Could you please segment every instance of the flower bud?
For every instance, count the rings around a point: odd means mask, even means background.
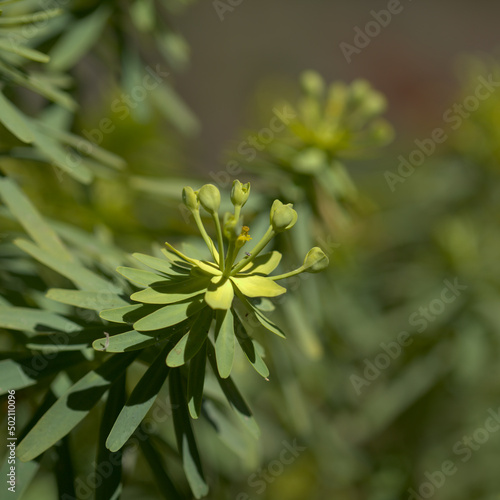
[[[304,271],[310,273],[316,273],[320,272],[326,268],[329,263],[329,259],[322,249],[318,247],[313,247],[307,254],[305,258],[303,263]]]
[[[206,211],[211,214],[217,213],[220,206],[221,198],[220,192],[218,188],[211,184],[205,184],[198,192],[198,199],[201,204]]]
[[[233,205],[243,207],[248,199],[250,192],[250,183],[243,184],[238,180],[234,180],[231,193],[231,201]]]
[[[271,208],[270,217],[270,222],[275,232],[281,232],[290,229],[296,222],[298,217],[297,212],[293,209],[293,205],[291,204],[284,205],[281,201],[275,200]]]
[[[301,78],[301,84],[304,91],[308,94],[316,97],[320,97],[323,95],[325,87],[323,79],[317,72],[309,70],[302,73]]]
[[[239,235],[241,231],[241,224],[239,220],[232,213],[226,212],[223,219],[223,233],[226,238],[230,241],[235,241]]]
[[[196,192],[189,186],[187,186],[183,188],[182,194],[182,198],[184,203],[189,210],[194,211],[198,210],[199,208],[199,203]]]

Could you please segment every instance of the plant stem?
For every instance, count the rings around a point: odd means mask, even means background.
[[[215,262],[219,262],[219,256],[214,244],[212,240],[206,231],[206,230],[201,219],[199,211],[192,211],[193,216],[201,235],[205,242]]]
[[[220,222],[218,214],[214,212],[212,216],[214,220],[216,229],[218,243],[219,259],[219,266],[221,271],[224,271],[224,248],[222,231]]]
[[[229,277],[230,275],[231,269],[238,252],[237,253],[236,248],[235,241],[230,241],[229,243],[228,250],[226,256],[225,266],[223,274],[224,276]]]
[[[265,234],[262,238],[257,244],[252,251],[251,255],[246,257],[239,262],[233,270],[229,274],[234,275],[238,272],[248,264],[251,263],[264,248],[275,235],[275,233],[271,225],[269,227]]]
[[[237,222],[238,221],[239,221],[241,209],[241,207],[240,205],[236,205],[235,207],[234,205],[234,216]]]
[[[274,280],[274,281],[288,278],[299,274],[303,272],[304,272],[305,268],[306,267],[302,266],[297,269],[293,271],[279,275],[275,276],[268,276],[269,279]]]

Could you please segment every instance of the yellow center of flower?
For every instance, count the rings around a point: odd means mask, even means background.
[[[236,248],[241,248],[246,242],[251,240],[252,238],[249,234],[250,228],[247,226],[243,226],[241,232],[236,241]]]

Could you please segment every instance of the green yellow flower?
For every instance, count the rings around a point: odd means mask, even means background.
[[[183,189],[183,201],[190,211],[214,260],[200,260],[186,255],[167,242],[162,250],[163,258],[140,254],[132,255],[141,263],[149,267],[151,271],[126,267],[117,268],[119,272],[135,285],[142,288],[131,295],[132,305],[101,311],[102,319],[131,325],[133,330],[120,335],[129,337],[137,347],[137,339],[154,335],[157,341],[177,339],[166,360],[170,366],[179,366],[186,363],[201,350],[213,332],[218,373],[224,378],[229,376],[233,363],[236,338],[252,364],[261,375],[267,378],[268,370],[258,353],[262,350],[252,338],[254,330],[262,327],[284,338],[282,330],[265,316],[257,298],[274,298],[286,293],[286,289],[275,281],[304,272],[318,272],[328,264],[328,258],[320,249],[314,248],[307,255],[302,266],[286,274],[270,276],[280,264],[281,254],[276,251],[261,253],[276,234],[291,228],[297,220],[297,214],[290,204],[286,205],[276,200],[271,208],[269,229],[246,255],[238,261],[239,252],[251,239],[249,226],[241,226],[240,209],[246,201],[251,186],[235,181],[231,196],[235,209],[235,214],[225,214],[222,227],[219,219],[220,193],[216,187],[209,184],[196,191],[189,187]],[[211,215],[215,223],[217,246],[207,233],[200,215],[200,205]],[[223,248],[226,237],[227,251]],[[121,338],[122,345],[128,338]],[[235,228],[241,228],[238,236]]]

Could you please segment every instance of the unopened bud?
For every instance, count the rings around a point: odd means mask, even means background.
[[[329,259],[322,249],[318,247],[313,247],[307,254],[305,258],[303,263],[304,271],[310,273],[316,273],[320,272],[326,268],[329,263]]]
[[[281,201],[275,200],[272,206],[270,214],[270,222],[275,232],[281,232],[290,229],[296,222],[298,217],[297,212],[293,209],[293,205],[291,204],[284,205]]]
[[[324,92],[325,86],[323,79],[317,72],[310,70],[302,73],[301,78],[301,83],[302,87],[307,94],[318,97],[322,96]]]
[[[231,201],[233,205],[243,207],[248,199],[250,192],[250,183],[243,184],[238,180],[234,180],[231,193]]]
[[[220,206],[221,198],[220,192],[218,188],[211,184],[205,184],[198,192],[198,199],[201,204],[206,211],[211,214],[217,213]]]
[[[194,211],[198,210],[199,208],[199,203],[196,192],[191,188],[191,187],[187,186],[183,188],[182,195],[183,202],[189,210]]]

